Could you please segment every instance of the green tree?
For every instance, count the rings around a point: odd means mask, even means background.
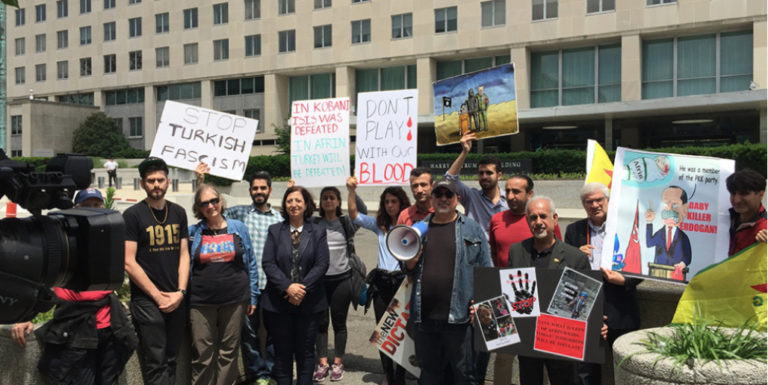
[[[286,122],[282,126],[272,125],[275,130],[276,136],[277,134],[276,144],[280,153],[285,154],[290,154],[291,127]]]
[[[102,112],[97,112],[92,114],[74,131],[73,138],[73,152],[93,156],[105,157],[115,156],[130,147],[126,139],[118,129],[112,119]]]

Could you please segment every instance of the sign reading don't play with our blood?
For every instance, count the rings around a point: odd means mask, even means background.
[[[416,165],[417,157],[417,132],[418,96],[417,89],[362,93],[358,93],[358,105],[355,168],[355,174],[360,185],[407,185],[410,172]]]
[[[234,180],[242,180],[245,171],[258,124],[257,120],[172,101],[166,101],[150,155],[164,159],[168,165],[190,170],[194,170],[199,162],[206,162],[210,167],[210,174]]]

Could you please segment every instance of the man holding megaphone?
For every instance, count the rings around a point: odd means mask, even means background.
[[[424,219],[428,226],[422,242],[421,252],[405,262],[408,274],[413,278],[415,284],[412,293],[410,322],[414,322],[414,336],[417,356],[421,369],[420,385],[444,384],[444,358],[453,372],[453,384],[473,384],[477,382],[473,365],[472,330],[470,321],[469,306],[473,296],[473,267],[492,267],[489,249],[482,227],[475,221],[456,211],[459,199],[455,182],[443,179],[434,184],[431,191],[432,205],[435,212]]]

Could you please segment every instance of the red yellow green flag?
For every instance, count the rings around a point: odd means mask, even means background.
[[[702,270],[690,280],[679,302],[672,322],[677,324],[692,323],[695,313],[697,318],[721,321],[724,326],[735,327],[742,326],[747,319],[754,318],[758,323],[758,329],[765,331],[767,318],[766,292],[767,250],[765,243],[757,243],[723,261],[712,265]]]
[[[587,175],[584,183],[600,182],[610,188],[611,184],[613,170],[613,166],[612,162],[605,151],[596,140],[589,139],[587,148],[586,165]]]

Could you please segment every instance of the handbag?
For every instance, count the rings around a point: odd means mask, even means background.
[[[354,229],[352,225],[351,220],[347,215],[340,217],[345,234],[345,238],[347,243],[347,249],[348,263],[351,269],[351,274],[350,278],[353,291],[351,301],[353,307],[356,311],[358,305],[369,306],[370,302],[368,298],[368,290],[366,282],[367,269],[361,258],[356,254],[354,244]]]

